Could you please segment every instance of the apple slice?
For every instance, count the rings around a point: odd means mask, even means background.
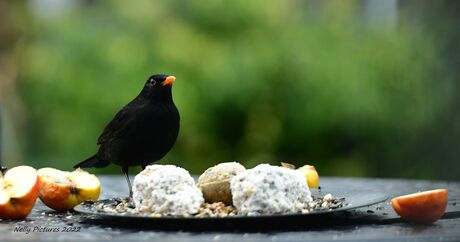
[[[35,169],[29,166],[19,166],[8,170],[4,176],[0,175],[0,219],[24,219],[31,211],[34,206],[38,196],[39,180]]]
[[[319,176],[314,166],[309,165],[305,165],[297,169],[300,172],[306,177],[307,183],[309,188],[318,188],[319,180]]]
[[[40,182],[39,196],[42,202],[46,204],[49,207],[58,211],[68,211],[74,209],[72,208],[86,200],[97,200],[100,193],[100,182],[96,176],[80,169],[78,169],[72,172],[63,171],[52,168],[43,168],[38,170],[37,174],[38,174]]]
[[[406,220],[417,223],[430,224],[442,217],[445,211],[448,201],[448,189],[437,189],[435,190],[427,191],[396,197],[391,200],[392,206],[396,213]]]

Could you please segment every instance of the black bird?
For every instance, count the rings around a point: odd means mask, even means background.
[[[120,165],[128,183],[130,197],[132,197],[132,189],[128,174],[128,167],[133,166],[141,166],[143,170],[147,165],[164,157],[170,150],[173,146],[178,136],[180,121],[179,113],[172,99],[172,84],[175,80],[174,76],[161,74],[149,77],[140,94],[118,112],[113,119],[105,128],[98,140],[97,144],[100,145],[97,154],[74,166],[74,168],[97,167],[104,167],[112,163]]]

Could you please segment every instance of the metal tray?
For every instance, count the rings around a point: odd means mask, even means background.
[[[93,204],[82,204],[75,207],[74,210],[80,213],[88,215],[82,222],[102,225],[163,230],[185,230],[189,231],[226,230],[272,230],[303,229],[314,226],[323,226],[329,224],[343,224],[343,213],[351,210],[376,204],[387,200],[388,196],[382,192],[367,190],[360,190],[344,188],[340,190],[331,190],[323,189],[319,191],[316,189],[312,189],[312,195],[317,196],[323,196],[329,193],[336,197],[341,197],[345,198],[345,206],[340,208],[324,211],[313,211],[307,214],[296,213],[271,215],[249,216],[205,217],[201,218],[193,217],[176,217],[172,216],[164,217],[153,217],[134,215],[125,215],[109,213],[99,210],[94,206],[98,203],[111,203],[116,202],[115,199],[110,199],[100,200]],[[334,216],[338,214],[342,216]]]

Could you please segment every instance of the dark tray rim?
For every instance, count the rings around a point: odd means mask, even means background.
[[[325,215],[352,210],[377,204],[388,200],[389,196],[383,192],[363,189],[358,191],[353,190],[355,197],[347,198],[346,194],[351,191],[345,188],[343,191],[312,191],[312,195],[325,195],[329,193],[336,197],[345,197],[345,203],[349,203],[346,206],[339,208],[329,210],[313,211],[306,213],[289,213],[283,214],[261,215],[248,216],[244,215],[237,215],[222,217],[206,217],[184,216],[165,216],[159,217],[125,214],[126,215],[109,213],[98,211],[94,211],[94,208],[87,208],[93,205],[85,204],[81,204],[74,207],[74,211],[84,214],[96,216],[104,218],[140,220],[159,221],[176,221],[180,220],[195,221],[211,220],[224,221],[254,220],[258,220],[294,218],[305,218],[313,216]],[[96,201],[97,204],[101,202],[105,203],[114,202],[114,200],[120,198],[111,198],[109,199],[104,199]],[[358,195],[362,195],[361,200],[355,201],[355,200]]]

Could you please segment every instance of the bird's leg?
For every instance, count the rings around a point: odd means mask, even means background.
[[[4,175],[4,174],[7,169],[6,167],[2,166],[0,166],[0,175]]]
[[[129,197],[131,200],[133,195],[132,188],[129,177],[128,171],[128,167],[122,167],[122,171],[124,174],[128,184],[129,192]]]

